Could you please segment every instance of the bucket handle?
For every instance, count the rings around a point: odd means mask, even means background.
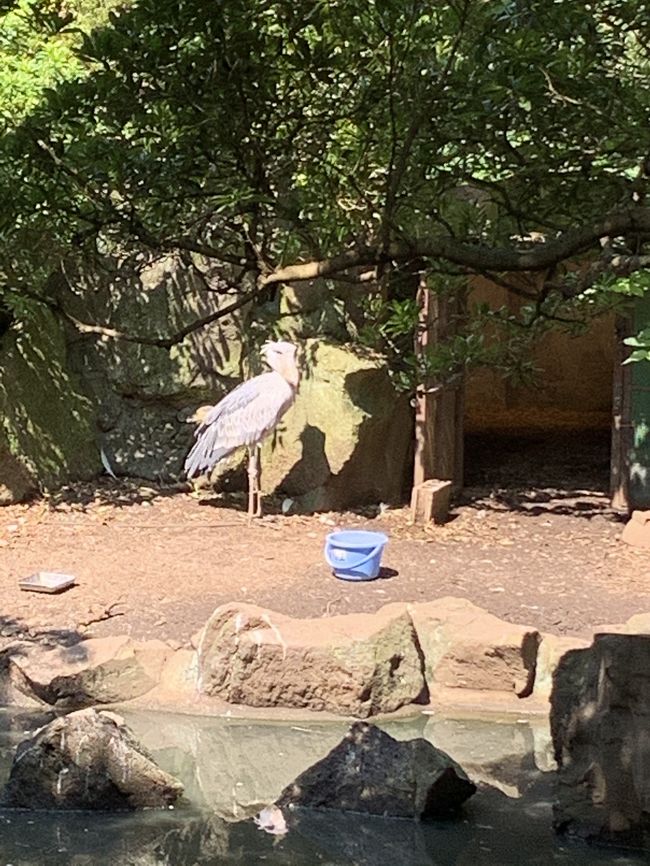
[[[330,567],[336,570],[337,568],[356,569],[364,565],[369,561],[376,556],[378,552],[382,549],[386,542],[379,542],[368,555],[355,562],[333,561],[330,557],[330,549],[329,544],[326,548],[325,553],[326,561]]]

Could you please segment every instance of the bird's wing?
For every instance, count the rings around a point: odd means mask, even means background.
[[[264,377],[259,376],[242,383],[236,387],[218,403],[207,411],[195,433],[196,438],[201,436],[206,429],[240,412],[256,398],[264,386],[264,382],[257,381]]]
[[[238,447],[257,443],[274,426],[292,402],[293,392],[289,385],[277,373],[266,373],[240,384],[207,413],[195,434],[196,440],[185,462],[185,471],[189,477],[208,470]]]

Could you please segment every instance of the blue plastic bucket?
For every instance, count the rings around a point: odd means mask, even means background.
[[[355,581],[371,580],[377,577],[379,573],[383,550],[389,538],[383,533],[366,531],[346,530],[328,534],[325,546],[325,559],[334,572],[335,576],[342,579]]]

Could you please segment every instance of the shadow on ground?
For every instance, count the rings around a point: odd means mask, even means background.
[[[561,489],[550,487],[482,487],[465,487],[459,499],[459,503],[482,510],[505,512],[510,511],[527,516],[536,517],[552,514],[591,519],[595,517],[602,517],[614,522],[625,522],[628,516],[613,509],[608,495],[599,490],[576,488]]]

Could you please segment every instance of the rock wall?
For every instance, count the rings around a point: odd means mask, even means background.
[[[73,363],[98,409],[98,419],[105,451],[114,472],[159,481],[177,480],[192,440],[193,426],[186,421],[201,404],[215,403],[245,377],[262,371],[258,355],[259,345],[281,325],[283,336],[300,343],[304,374],[298,400],[264,448],[262,482],[265,494],[276,492],[295,501],[294,510],[327,510],[381,500],[399,501],[404,494],[410,468],[411,410],[407,399],[395,392],[381,357],[333,342],[346,339],[344,302],[330,299],[323,284],[298,292],[291,287],[266,306],[244,307],[234,316],[206,326],[169,349],[90,337],[74,341]],[[78,295],[61,286],[63,301],[81,319],[118,323],[122,332],[170,335],[198,319],[213,314],[233,299],[210,293],[172,258],[126,275],[117,270],[109,279],[97,280]],[[246,456],[243,450],[218,467],[212,480],[231,490],[245,487],[245,472],[237,472]]]
[[[215,403],[246,376],[262,372],[258,349],[265,339],[278,334],[297,341],[303,350],[304,378],[297,404],[265,448],[263,482],[265,493],[276,492],[295,501],[294,510],[327,510],[371,502],[401,500],[408,482],[411,446],[411,411],[408,400],[394,391],[382,357],[357,351],[348,344],[346,301],[332,297],[323,283],[296,290],[289,288],[253,309],[247,304],[228,317],[204,326],[169,348],[64,328],[49,312],[40,312],[28,326],[8,329],[0,345],[0,406],[6,416],[0,432],[0,503],[19,500],[34,489],[80,479],[101,471],[100,447],[115,474],[162,482],[177,481],[192,440],[193,425],[186,422],[200,404]],[[152,264],[144,260],[128,266],[108,260],[93,275],[57,275],[48,289],[65,312],[82,322],[97,323],[129,335],[163,340],[234,302],[232,291],[223,294],[223,275],[209,273],[203,281],[172,256]],[[212,479],[227,489],[244,489],[246,473],[223,473],[221,466]],[[243,454],[237,454],[225,468],[240,468]]]
[[[0,341],[0,505],[22,499],[39,489],[59,485],[72,478],[87,478],[96,473],[100,466],[96,437],[95,413],[92,401],[83,394],[79,380],[70,370],[64,333],[59,323],[49,311],[40,309],[18,326],[6,331]]]
[[[70,362],[97,410],[99,435],[109,462],[116,475],[133,476],[155,481],[177,480],[192,437],[192,430],[186,419],[198,405],[217,401],[243,377],[243,333],[248,319],[245,309],[232,319],[206,326],[170,348],[122,340],[102,339],[93,334],[80,335],[70,330]],[[76,276],[75,285],[59,280],[55,288],[62,307],[82,321],[103,323],[131,336],[165,339],[195,321],[214,313],[232,298],[213,295],[204,290],[172,256],[154,264],[143,263],[139,269],[107,263],[105,272]]]

